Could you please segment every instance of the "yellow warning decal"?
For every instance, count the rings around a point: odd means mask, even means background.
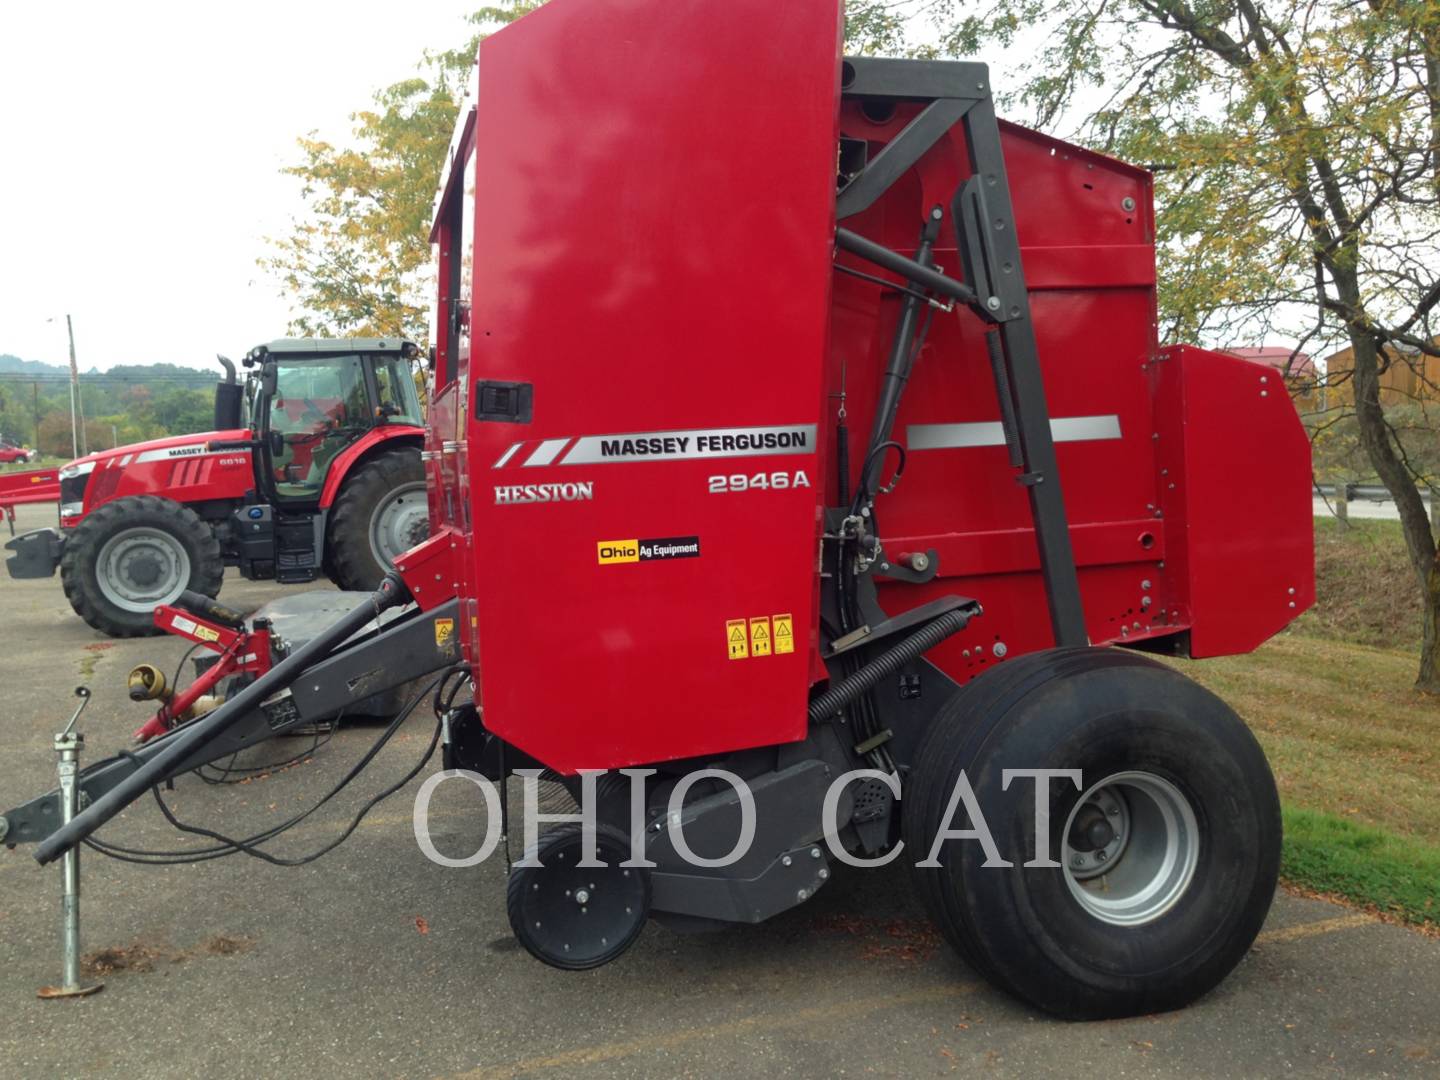
[[[439,648],[443,648],[451,642],[455,629],[455,620],[451,618],[437,618],[434,623],[435,645]]]
[[[775,654],[783,654],[794,653],[793,621],[790,613],[773,615],[773,645]]]
[[[196,625],[194,632],[195,637],[205,641],[217,641],[221,635],[217,630],[201,625]]]
[[[726,629],[729,659],[733,660],[744,659],[749,656],[749,652],[746,633],[746,621],[742,619],[726,621]]]
[[[597,542],[598,563],[602,565],[622,563],[634,563],[640,561],[640,551],[638,539],[626,539],[622,540],[603,541]]]
[[[772,647],[770,621],[768,617],[757,617],[749,619],[750,631],[750,645],[752,654],[756,657],[767,656],[771,655]]]

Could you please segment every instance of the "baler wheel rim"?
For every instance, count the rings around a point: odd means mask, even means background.
[[[1068,838],[1083,808],[1103,806],[1118,827],[1114,841],[1094,853],[1106,857],[1103,867],[1091,865],[1086,853],[1072,847],[1067,838],[1061,859],[1070,893],[1087,913],[1107,924],[1123,927],[1138,926],[1163,916],[1180,899],[1193,880],[1199,857],[1199,828],[1193,807],[1184,793],[1164,776],[1133,769],[1105,777],[1087,789],[1071,810],[1061,835]]]

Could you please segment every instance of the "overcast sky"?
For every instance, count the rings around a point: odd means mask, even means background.
[[[411,75],[424,49],[457,47],[470,33],[462,18],[479,0],[287,0],[254,0],[234,5],[133,0],[127,3],[34,3],[0,0],[0,352],[55,363],[67,362],[63,314],[73,314],[80,369],[154,360],[212,368],[216,351],[235,356],[284,332],[290,309],[275,284],[255,265],[267,235],[283,235],[298,204],[298,182],[278,171],[298,159],[295,138],[314,128],[328,137],[345,137],[350,113],[367,106],[374,90]]]
[[[464,17],[483,0],[249,0],[241,6],[149,0],[42,3],[0,0],[0,352],[52,363],[67,363],[64,314],[73,315],[80,370],[158,361],[212,369],[217,351],[237,358],[254,345],[283,335],[291,312],[278,284],[257,266],[269,236],[284,236],[300,205],[298,180],[279,171],[300,159],[295,138],[313,130],[332,140],[348,139],[350,113],[368,107],[376,90],[414,74],[423,51],[458,47],[472,33]],[[928,25],[916,18],[911,35],[929,37]]]

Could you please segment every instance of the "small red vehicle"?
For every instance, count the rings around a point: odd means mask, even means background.
[[[244,577],[303,584],[323,573],[343,588],[373,589],[397,555],[425,538],[429,524],[421,456],[423,417],[411,370],[418,346],[400,339],[283,339],[255,348],[243,361],[252,372],[242,387],[231,362],[221,357],[228,378],[217,386],[215,430],[99,451],[71,462],[59,470],[60,530],[40,529],[9,541],[8,573],[17,578],[51,576],[58,566],[69,603],[90,625],[114,637],[157,634],[152,612],[187,590],[213,598],[220,590],[225,565],[237,566]]]
[[[0,440],[0,464],[22,463],[32,461],[38,456],[38,452],[27,447],[19,446],[4,440]]]

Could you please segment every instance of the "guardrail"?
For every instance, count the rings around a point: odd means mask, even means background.
[[[1391,493],[1382,485],[1370,485],[1355,483],[1348,483],[1343,486],[1347,502],[1362,499],[1379,502],[1393,501]],[[1327,485],[1315,484],[1316,493],[1333,498],[1342,485]],[[1434,493],[1426,488],[1419,491],[1422,501],[1431,502]]]

